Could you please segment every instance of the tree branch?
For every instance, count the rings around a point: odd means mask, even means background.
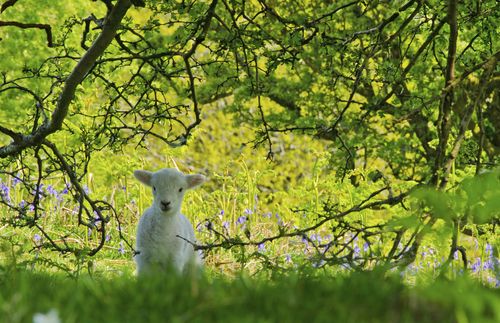
[[[7,26],[14,26],[19,28],[24,29],[36,28],[45,30],[47,37],[47,46],[49,47],[53,47],[53,43],[52,36],[51,26],[47,24],[27,23],[23,23],[15,21],[0,21],[0,27]],[[3,8],[2,11],[4,10]]]
[[[53,111],[51,120],[45,122],[31,134],[22,136],[22,140],[17,142],[13,142],[5,146],[0,147],[0,158],[15,155],[27,148],[38,145],[49,135],[61,129],[64,120],[69,110],[69,106],[74,97],[77,86],[83,81],[93,66],[98,57],[102,55],[113,39],[119,27],[124,16],[131,5],[130,0],[119,0],[105,21],[102,32],[92,45],[89,50],[85,53],[66,80],[63,90],[58,99],[55,110]]]
[[[440,106],[438,120],[437,124],[439,136],[439,143],[436,151],[436,155],[433,178],[431,182],[436,186],[439,182],[439,172],[443,164],[451,126],[450,119],[454,93],[453,89],[452,89],[446,93]],[[458,32],[457,15],[458,0],[449,0],[448,7],[447,22],[450,27],[450,32],[448,46],[448,53],[446,70],[445,75],[445,86],[449,86],[453,81],[455,77],[455,64],[457,45]]]

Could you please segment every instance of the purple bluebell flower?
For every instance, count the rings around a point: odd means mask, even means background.
[[[222,226],[227,230],[229,230],[229,227],[230,225],[228,221],[223,221]]]
[[[366,252],[369,250],[369,246],[368,242],[365,242],[363,245],[363,251]]]
[[[14,176],[12,180],[12,183],[13,187],[17,186],[17,183],[18,185],[21,181],[19,177],[18,178],[19,174],[18,176]]]
[[[260,243],[258,246],[258,251],[261,252],[261,253],[266,251],[265,246],[265,244],[264,243]]]
[[[43,183],[38,186],[37,184],[35,187],[35,188],[32,193],[35,196],[40,200],[43,198],[43,193],[44,185]]]
[[[10,194],[10,189],[5,183],[1,182],[0,185],[0,195],[4,200],[5,201],[9,203],[11,201]]]
[[[224,210],[220,210],[220,213],[218,213],[222,216],[224,216],[225,212]]]
[[[33,238],[34,240],[37,245],[40,244],[40,243],[42,239],[42,237],[38,234],[34,234]]]
[[[70,186],[71,188],[71,183],[66,183],[64,188],[61,192],[61,194],[68,194],[69,192]]]
[[[205,223],[205,226],[209,231],[212,230],[213,226],[213,223],[211,221],[207,220]]]
[[[85,194],[89,194],[90,192],[90,190],[88,186],[87,185],[83,185],[83,190]]]
[[[272,213],[270,212],[265,212],[267,213],[263,213],[262,216],[269,219],[272,217]]]
[[[244,210],[245,215],[246,214],[249,215],[253,214],[253,211],[247,208]]]
[[[48,185],[46,189],[47,193],[48,193],[53,196],[56,197],[58,196],[58,193],[52,185]]]
[[[306,235],[303,235],[301,239],[302,243],[306,246],[304,247],[307,248],[309,244],[309,241]]]
[[[286,254],[285,256],[285,260],[287,263],[291,263],[292,262],[292,258],[290,254]]]
[[[475,273],[479,270],[481,269],[481,258],[477,257],[471,267],[472,272]]]
[[[127,190],[126,186],[122,186],[121,188],[123,192],[126,192]]]
[[[354,257],[359,257],[361,252],[361,251],[360,247],[356,244],[354,247]]]
[[[121,246],[119,248],[118,251],[121,255],[124,255],[126,252],[123,245],[123,241],[120,241],[119,245]]]
[[[486,252],[486,253],[489,257],[493,257],[493,248],[491,244],[487,243],[485,248]]]
[[[282,219],[279,215],[280,214],[276,213],[275,216],[277,220],[277,223],[279,227],[283,227],[284,225],[284,223]]]
[[[238,217],[238,218],[236,222],[238,225],[242,225],[246,222],[247,222],[248,219],[247,216],[242,216]]]
[[[494,269],[494,265],[493,260],[494,259],[490,258],[486,260],[483,264],[483,269],[486,270],[492,270]]]
[[[110,234],[106,234],[105,238],[105,242],[109,242],[111,239],[111,238]]]

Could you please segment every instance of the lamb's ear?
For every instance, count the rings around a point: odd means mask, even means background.
[[[199,174],[195,174],[193,175],[186,175],[187,182],[188,184],[188,188],[193,188],[200,185],[206,181],[208,179],[203,175]]]
[[[151,180],[153,173],[148,171],[141,170],[138,170],[134,171],[134,176],[141,182],[146,185],[151,186]]]

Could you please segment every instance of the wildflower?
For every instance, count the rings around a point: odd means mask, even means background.
[[[89,194],[90,192],[90,190],[88,186],[87,185],[83,185],[83,190],[85,194]]]
[[[354,257],[359,257],[361,249],[360,249],[358,245],[355,245],[354,248]]]
[[[477,257],[475,262],[472,264],[471,269],[473,273],[476,273],[481,267],[481,258]]]
[[[282,227],[284,226],[284,222],[283,221],[279,215],[280,214],[276,213],[275,216],[277,220],[278,226]]]
[[[486,270],[491,270],[489,269],[493,270],[494,268],[494,264],[491,258],[490,258],[486,260],[483,265],[483,269]]]
[[[291,263],[292,262],[292,258],[290,254],[286,254],[285,256],[285,260],[287,263]]]
[[[10,196],[10,189],[4,182],[0,183],[0,195],[6,202],[10,202],[11,201]]]
[[[128,191],[127,190],[126,186],[122,186],[121,188],[123,191],[124,192]]]
[[[34,234],[33,238],[35,242],[37,245],[41,242],[42,238],[39,234]]]
[[[220,216],[224,216],[225,212],[224,210],[220,210]]]
[[[69,188],[70,190],[71,185],[70,183],[66,183],[64,188],[61,192],[61,194],[68,194],[69,192]]]
[[[109,242],[111,239],[111,238],[110,234],[106,234],[105,238],[105,242]]]
[[[272,217],[272,213],[271,212],[267,212],[261,215],[264,217],[270,219]]]
[[[369,246],[368,242],[365,242],[363,245],[363,251],[366,252],[369,250]]]
[[[124,255],[126,252],[123,245],[123,241],[120,241],[119,246],[120,244],[120,249],[119,247],[118,252],[122,255]]]
[[[20,178],[18,176],[14,176],[12,182],[13,187],[14,187],[21,182]]]
[[[493,248],[491,244],[487,243],[486,246],[486,253],[489,257],[493,257]]]
[[[249,215],[253,214],[253,211],[247,208],[244,210],[245,215],[246,214]]]
[[[227,230],[229,230],[229,222],[228,221],[224,221],[222,224],[223,227]]]
[[[258,246],[258,250],[259,252],[263,252],[267,251],[265,249],[265,245],[264,243],[260,243]]]
[[[304,234],[302,237],[301,241],[303,242],[301,243],[304,243],[306,249],[307,249],[309,242],[309,241],[306,235]]]
[[[58,192],[56,191],[52,185],[48,185],[46,189],[47,193],[48,193],[53,196],[56,197],[58,196]]]
[[[248,219],[247,216],[241,216],[237,219],[236,223],[240,225],[242,225],[246,222],[247,222]]]
[[[43,313],[35,313],[33,316],[33,323],[60,323],[61,321],[59,317],[58,312],[56,309],[51,309],[50,311],[45,314]]]
[[[43,194],[44,184],[39,184],[41,185],[36,185],[34,190],[32,191],[32,195],[34,195],[37,199],[41,200],[44,196]]]
[[[209,231],[212,230],[213,226],[213,223],[211,221],[207,220],[205,223],[205,226]]]

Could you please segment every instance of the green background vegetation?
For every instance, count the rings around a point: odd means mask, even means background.
[[[113,7],[129,1],[83,1],[64,2],[21,0],[10,6],[4,0],[0,21],[0,158],[0,322],[30,322],[35,314],[56,310],[62,322],[131,321],[262,321],[495,322],[500,320],[499,212],[500,208],[498,59],[498,12],[495,1],[306,1],[144,1],[133,1],[109,46],[90,64],[72,99],[60,128],[14,154],[5,153],[8,148],[43,130],[43,122],[55,118],[71,74],[84,54],[93,51],[92,42],[107,32],[102,19]],[[205,269],[201,278],[170,275],[146,279],[135,278],[133,258],[136,225],[143,210],[151,204],[152,194],[131,176],[135,169],[155,170],[173,166],[186,173],[204,173],[210,181],[186,195],[182,210],[192,222],[205,255]],[[6,22],[50,24],[53,46],[43,28],[21,28]]]

